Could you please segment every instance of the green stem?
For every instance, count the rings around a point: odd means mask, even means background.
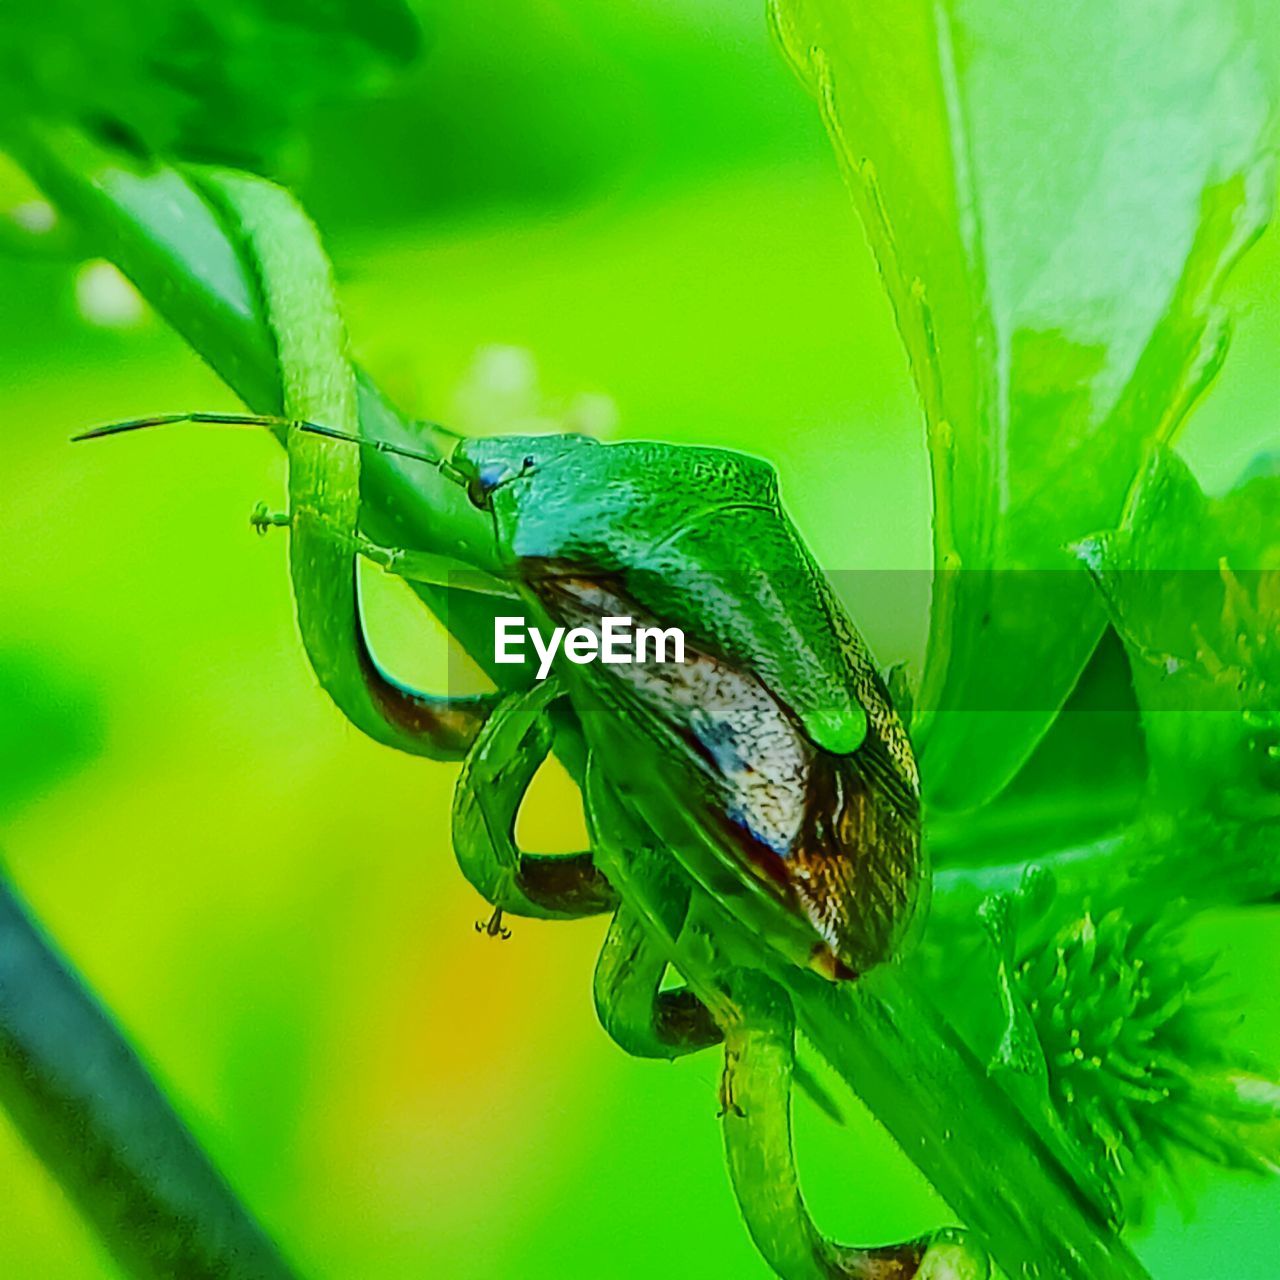
[[[124,1270],[141,1280],[291,1280],[296,1275],[195,1141],[110,1018],[37,927],[8,884],[0,878],[0,1099],[29,1145],[50,1168]]]
[[[371,452],[318,434],[288,429],[284,441],[288,457],[288,511],[290,575],[298,629],[313,670],[323,688],[353,725],[381,744],[438,760],[461,759],[492,706],[489,698],[452,698],[419,694],[384,674],[370,651],[362,619],[359,586],[361,476]],[[330,263],[314,226],[288,191],[262,178],[228,170],[205,180],[241,232],[258,278],[260,301],[269,319],[283,381],[285,418],[320,424],[351,436],[359,436],[357,391]],[[437,478],[432,468],[423,466],[424,480]]]
[[[726,1059],[722,1116],[727,1162],[744,1219],[761,1254],[788,1280],[978,1280],[988,1277],[988,1261],[960,1232],[871,1249],[839,1245],[822,1234],[805,1205],[796,1167],[791,1120],[791,1097],[794,1068],[795,1024],[792,999],[756,969],[735,969],[730,976],[728,989],[732,1003],[743,1014],[724,1027]]]

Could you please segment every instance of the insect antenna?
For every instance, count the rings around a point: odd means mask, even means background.
[[[382,453],[422,462],[435,467],[450,478],[454,478],[455,469],[447,458],[385,440],[366,437],[322,424],[279,416],[204,412],[189,412],[176,414],[154,416],[115,422],[91,428],[72,437],[73,442],[95,439],[155,427],[187,423],[239,427],[281,427],[327,438],[351,443]]]

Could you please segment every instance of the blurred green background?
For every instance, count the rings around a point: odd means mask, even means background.
[[[316,688],[294,634],[282,538],[255,539],[246,520],[255,501],[281,495],[284,459],[269,439],[184,429],[73,449],[67,436],[85,424],[155,412],[232,407],[230,395],[106,266],[0,258],[0,363],[5,421],[0,443],[0,845],[21,891],[127,1029],[224,1170],[309,1275],[332,1277],[746,1277],[766,1275],[738,1220],[719,1151],[714,1052],[671,1066],[627,1060],[595,1025],[589,977],[605,924],[520,924],[507,944],[477,937],[471,923],[488,911],[455,871],[446,830],[454,768],[399,757],[360,739]],[[392,95],[321,118],[298,187],[333,252],[357,356],[406,409],[470,430],[558,428],[734,445],[772,458],[797,521],[830,568],[926,568],[929,554],[928,480],[921,420],[887,305],[814,109],[770,45],[759,6],[722,0],[476,0],[435,13],[433,52]],[[1258,450],[1274,442],[1280,243],[1273,231],[1245,261],[1228,291],[1240,321],[1226,371],[1183,437],[1184,453],[1211,489],[1228,485]],[[821,1221],[842,1239],[890,1241],[945,1220],[946,1210],[852,1100],[846,1128],[834,1129],[802,1099],[798,1119],[808,1194]],[[1190,1226],[1170,1203],[1139,1245],[1157,1277],[1217,1275],[1224,1254],[1240,1277],[1273,1276],[1280,1190],[1246,1177],[1214,1174]],[[48,1177],[0,1120],[0,1276],[103,1277],[117,1274]],[[1256,976],[1274,973],[1275,920],[1255,911],[1204,927],[1249,995],[1243,1042],[1280,1060],[1280,997]],[[378,646],[402,675],[439,688],[448,679],[449,644],[388,582],[370,582]],[[917,607],[865,574],[856,614],[882,664],[919,655],[925,632],[923,574]],[[528,846],[566,850],[582,839],[576,792],[549,766],[522,821]],[[2,167],[0,206],[40,217],[23,177]]]

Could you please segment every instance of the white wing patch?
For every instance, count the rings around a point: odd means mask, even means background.
[[[806,799],[806,779],[816,751],[760,680],[687,645],[685,663],[628,663],[599,668],[631,686],[635,700],[665,722],[683,725],[699,744],[709,773],[722,793],[725,812],[761,842],[785,858],[800,833]],[[575,606],[573,623],[598,632],[600,617],[632,614],[635,608],[599,584],[580,578],[558,578],[554,590],[559,601]],[[637,625],[651,625],[648,619],[636,618]]]

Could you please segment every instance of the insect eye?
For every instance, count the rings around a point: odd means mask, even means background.
[[[513,472],[509,466],[501,462],[494,462],[483,465],[467,484],[467,494],[473,505],[483,510],[489,510],[492,505],[491,498],[494,491],[508,481],[522,477],[536,466],[536,460],[531,454],[523,459],[519,472]]]
[[[477,475],[470,480],[467,487],[468,496],[473,505],[483,510],[489,509],[491,496],[494,490],[500,486],[509,475],[509,470],[503,463],[495,462],[484,465],[480,468]]]

